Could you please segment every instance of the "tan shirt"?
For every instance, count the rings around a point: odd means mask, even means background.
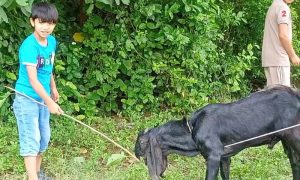
[[[262,49],[262,66],[264,67],[279,66],[290,66],[290,63],[288,55],[281,44],[279,37],[279,32],[278,28],[279,24],[287,24],[288,26],[289,32],[288,36],[291,41],[292,39],[292,22],[290,9],[286,3],[282,0],[274,0],[267,13],[265,21],[264,33]]]

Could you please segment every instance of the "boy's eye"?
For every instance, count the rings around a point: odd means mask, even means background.
[[[47,23],[39,19],[38,22],[41,24]]]
[[[39,21],[40,24],[45,24],[54,25],[56,23],[52,22],[48,22],[40,20]]]

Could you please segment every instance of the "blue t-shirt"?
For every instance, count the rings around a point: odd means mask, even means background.
[[[47,45],[45,46],[41,45],[35,38],[34,34],[31,34],[24,40],[19,49],[19,61],[20,65],[19,70],[18,80],[17,80],[15,89],[41,102],[41,97],[37,94],[30,84],[28,75],[26,65],[36,66],[37,70],[37,77],[39,81],[42,85],[48,94],[50,95],[50,82],[53,68],[55,52],[56,48],[56,40],[53,36],[49,35],[47,38]]]

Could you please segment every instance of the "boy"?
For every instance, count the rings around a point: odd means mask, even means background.
[[[54,5],[45,2],[41,2],[33,5],[31,12],[30,23],[34,28],[34,32],[25,39],[19,49],[19,74],[15,89],[20,92],[38,101],[47,105],[47,107],[40,105],[21,95],[16,94],[13,105],[14,113],[17,120],[20,146],[20,155],[24,157],[25,166],[29,180],[51,179],[49,178],[39,178],[42,159],[42,154],[47,149],[50,138],[50,124],[49,126],[50,113],[61,115],[63,112],[56,102],[58,101],[59,96],[52,72],[56,47],[56,41],[54,37],[50,35],[53,31],[56,25],[58,18],[58,12]]]
[[[290,77],[290,60],[293,64],[298,65],[300,64],[300,60],[293,48],[292,43],[292,21],[290,9],[288,5],[295,0],[274,0],[268,11],[265,22],[264,35],[263,39],[262,52],[262,66],[264,67],[265,75],[267,79],[267,86],[278,84],[289,86],[291,86]]]

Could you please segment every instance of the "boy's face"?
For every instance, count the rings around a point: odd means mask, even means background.
[[[41,38],[45,38],[52,33],[56,25],[57,24],[47,22],[43,22],[39,19],[30,19],[31,24],[34,28],[34,30],[35,28],[34,33],[37,35]]]

